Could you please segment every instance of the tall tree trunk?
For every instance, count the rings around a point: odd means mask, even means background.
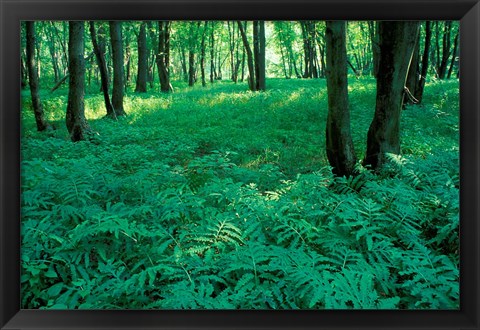
[[[450,41],[452,22],[448,20],[445,24],[442,43],[442,56],[441,60],[438,74],[440,79],[445,79],[446,71],[447,73],[448,60],[450,55],[451,49],[451,39]]]
[[[126,115],[123,107],[124,87],[123,81],[124,75],[124,61],[122,39],[122,23],[119,21],[110,21],[109,24],[110,30],[110,34],[112,49],[113,73],[113,80],[112,103],[114,111],[114,117],[122,116]]]
[[[108,75],[105,58],[97,42],[97,38],[96,33],[94,22],[90,20],[89,24],[89,28],[92,42],[94,51],[99,69],[101,78],[101,83],[105,106],[106,108],[107,116],[114,116],[114,112],[112,104],[109,96],[108,87]]]
[[[419,63],[420,34],[418,33],[413,52],[412,58],[410,63],[406,81],[405,86],[407,88],[404,94],[404,104],[417,104],[418,100],[415,96],[415,88],[420,80]]]
[[[137,38],[138,57],[137,76],[135,92],[142,93],[147,93],[148,64],[148,52],[147,47],[146,26],[146,22],[141,22],[140,29]]]
[[[38,72],[36,67],[35,52],[35,41],[36,39],[35,26],[33,21],[26,21],[26,36],[27,68],[29,79],[30,92],[31,92],[32,105],[36,122],[37,131],[43,131],[51,126],[46,122],[44,117],[44,113],[40,98],[38,93],[39,91],[39,81]]]
[[[211,24],[210,44],[210,82],[213,84],[215,77],[215,45],[214,30],[215,24],[213,21]]]
[[[306,28],[307,23],[306,21],[302,21],[300,22],[302,33],[303,44],[304,56],[304,71],[303,78],[311,78],[311,73],[309,63],[310,65],[310,48],[308,35],[307,26]]]
[[[227,21],[228,34],[229,36],[228,43],[229,49],[230,61],[231,77],[232,81],[236,83],[237,81],[237,76],[235,70],[235,62],[234,57],[235,53],[235,26],[234,22]]]
[[[130,42],[129,38],[125,38],[125,57],[126,55],[125,63],[125,67],[126,69],[125,71],[124,88],[126,92],[129,85],[130,85],[131,77],[131,55]]]
[[[459,32],[457,32],[457,33],[454,40],[454,47],[453,49],[451,62],[449,70],[448,69],[447,79],[450,79],[452,74],[453,68],[456,62],[457,58],[458,41],[459,37]]]
[[[180,45],[180,59],[182,71],[183,81],[188,82],[189,78],[188,74],[187,63],[186,54],[184,44]]]
[[[439,28],[439,21],[435,21],[435,63],[436,77],[439,78],[440,62],[440,45],[439,41],[440,37]]]
[[[326,147],[327,157],[332,168],[332,172],[339,176],[348,176],[354,173],[356,161],[356,157],[350,130],[350,118],[348,96],[347,61],[345,23],[344,21],[326,21],[326,52],[328,101],[328,111],[326,131]]]
[[[152,47],[148,49],[148,51],[149,55],[148,56],[149,59],[148,64],[148,81],[151,89],[152,87],[153,89],[154,82],[156,58],[156,47]],[[147,21],[146,24],[147,22],[148,35],[150,40],[149,44],[147,41],[147,48],[148,48],[148,44],[153,45],[155,44],[155,40],[156,40],[154,28],[151,21]]]
[[[68,68],[70,76],[69,81],[69,86],[68,101],[66,115],[66,125],[72,141],[75,142],[86,139],[90,129],[88,124],[85,118],[84,109],[85,79],[84,41],[84,21],[69,21],[69,37],[68,46],[69,64]]]
[[[418,104],[422,102],[425,83],[429,65],[429,57],[431,45],[431,33],[432,35],[431,26],[431,21],[426,21],[425,28],[425,36],[424,49],[422,57],[420,77],[417,84],[415,88],[415,94],[414,92],[415,97],[418,101]]]
[[[256,63],[258,75],[257,78],[257,90],[266,91],[266,57],[265,50],[266,52],[265,45],[265,21],[258,21],[258,37],[257,37],[259,49],[257,62]]]
[[[21,63],[21,89],[25,89],[27,85],[27,82],[28,70],[26,67],[23,54],[22,54],[20,59]]]
[[[205,42],[207,29],[208,25],[208,21],[204,21],[204,27],[202,33],[201,43],[200,50],[200,64],[201,76],[202,86],[204,87],[206,86],[205,69],[205,55],[206,51]]]
[[[377,86],[376,107],[374,117],[369,129],[367,139],[367,149],[364,164],[376,170],[384,165],[387,161],[387,153],[400,154],[400,116],[402,105],[404,89],[408,68],[411,60],[419,26],[419,22],[385,21],[379,22],[379,39],[380,51],[379,69],[377,79]]]
[[[97,31],[97,41],[100,54],[102,54],[105,63],[106,75],[105,75],[107,78],[106,91],[108,95],[110,87],[111,81],[111,71],[109,65],[108,65],[106,56],[107,50],[107,33],[102,25],[101,24]],[[102,92],[104,88],[102,83],[101,88]],[[112,108],[113,110],[113,105]]]
[[[42,25],[44,33],[47,36],[48,40],[47,45],[48,43],[48,47],[52,62],[52,66],[54,73],[54,79],[55,83],[59,81],[58,80],[60,76],[59,67],[57,57],[57,52],[55,46],[55,41],[51,29],[50,25],[46,22],[42,22]]]
[[[378,22],[369,22],[370,34],[371,38],[372,50],[372,60],[373,64],[372,73],[374,77],[377,77],[379,68],[380,47],[379,46],[379,27]]]
[[[167,21],[158,21],[159,36],[157,58],[156,58],[159,77],[161,90],[163,92],[170,92],[171,90],[169,75],[168,65],[169,57],[169,29],[170,23]]]
[[[249,88],[250,90],[254,91],[256,90],[255,79],[255,75],[253,57],[252,51],[247,38],[245,30],[241,22],[237,20],[237,23],[241,33],[242,39],[243,44],[247,54],[247,63],[249,74],[248,80]]]

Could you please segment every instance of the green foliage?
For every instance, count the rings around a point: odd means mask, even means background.
[[[333,176],[325,158],[324,133],[326,115],[325,82],[320,80],[270,81],[270,90],[264,93],[244,92],[245,86],[221,83],[206,89],[177,90],[173,95],[130,96],[126,99],[127,117],[117,121],[102,119],[101,97],[87,95],[87,115],[91,125],[99,134],[97,142],[71,143],[64,127],[64,91],[60,90],[46,98],[46,110],[59,129],[48,134],[36,132],[28,101],[23,106],[22,171],[22,308],[75,309],[159,309],[457,309],[459,305],[459,218],[458,85],[453,82],[427,84],[423,107],[411,106],[402,113],[402,156],[390,155],[390,164],[380,173],[374,174],[360,167],[357,177],[337,178]],[[356,149],[365,150],[364,141],[373,112],[375,82],[370,79],[351,81],[352,131]]]

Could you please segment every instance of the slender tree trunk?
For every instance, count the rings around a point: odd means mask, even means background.
[[[235,62],[234,58],[235,46],[235,26],[234,22],[227,21],[227,25],[229,37],[228,42],[229,49],[230,61],[231,77],[232,81],[236,83],[237,81],[237,77],[235,73]]]
[[[214,63],[215,57],[215,37],[214,39],[215,24],[213,21],[211,24],[210,44],[210,82],[213,84],[215,77],[215,61]]]
[[[160,83],[162,92],[170,92],[171,90],[169,75],[168,65],[169,57],[169,28],[170,22],[158,21],[159,37],[157,57],[157,65],[159,76]]]
[[[148,53],[147,46],[146,27],[146,23],[142,21],[140,28],[137,39],[138,55],[138,59],[137,76],[135,92],[142,93],[147,93],[148,64]]]
[[[126,115],[123,107],[124,87],[123,81],[124,75],[124,61],[122,41],[122,23],[119,21],[109,21],[110,30],[110,34],[112,49],[113,71],[113,80],[112,103],[114,111],[114,117],[122,116]]]
[[[66,115],[66,125],[72,141],[75,142],[87,139],[90,129],[88,124],[85,118],[84,109],[85,79],[84,41],[84,21],[69,21],[69,39],[68,44],[69,64],[68,68],[70,76],[69,81],[69,86],[68,101]]]
[[[148,66],[148,81],[151,89],[152,87],[153,89],[154,82],[154,78],[155,74],[154,71],[156,60],[156,50],[155,52],[156,47],[152,47],[148,50],[149,56],[148,54],[149,59]],[[155,44],[155,40],[156,40],[154,28],[151,21],[147,21],[148,34],[150,41],[151,45]],[[147,43],[147,49],[148,47],[148,41]]]
[[[372,56],[373,66],[372,73],[374,77],[378,77],[379,63],[380,52],[379,41],[379,23],[377,22],[372,22],[371,30],[370,31],[372,47]]]
[[[246,54],[245,49],[246,48],[242,47],[242,51],[241,66],[241,76],[240,81],[242,82],[244,81],[245,69]]]
[[[237,23],[241,33],[242,39],[243,44],[247,54],[247,63],[249,74],[249,78],[248,82],[250,90],[254,91],[256,90],[255,79],[255,75],[253,57],[252,51],[248,42],[248,41],[245,30],[242,25],[241,21],[237,21]]]
[[[38,72],[36,67],[35,50],[35,41],[36,39],[35,26],[33,21],[26,21],[26,35],[27,39],[26,43],[27,61],[27,69],[29,77],[29,83],[34,114],[38,131],[43,131],[51,127],[46,121],[44,117],[44,113],[42,104],[38,93],[39,91],[39,81]]]
[[[422,102],[425,83],[429,65],[429,59],[431,40],[431,33],[432,35],[431,26],[431,22],[426,20],[425,38],[423,55],[422,56],[420,77],[416,86],[414,95],[418,101],[418,104]]]
[[[350,118],[348,96],[347,61],[345,23],[344,21],[326,21],[326,51],[328,102],[328,111],[326,133],[326,147],[327,157],[332,168],[332,172],[336,175],[341,176],[348,176],[354,173],[356,161],[356,157],[350,131]]]
[[[309,63],[310,65],[310,57],[309,59],[310,53],[310,48],[308,35],[307,28],[306,26],[307,22],[301,21],[300,23],[302,31],[303,46],[304,54],[304,71],[303,78],[311,78],[311,73]]]
[[[206,86],[205,69],[205,55],[206,51],[205,46],[206,33],[207,31],[208,21],[204,21],[204,27],[202,33],[201,43],[200,52],[200,64],[201,76],[202,86],[204,87]]]
[[[438,74],[440,79],[445,79],[446,71],[447,73],[448,60],[450,55],[451,49],[451,41],[450,39],[452,23],[451,21],[446,21],[445,24],[442,43],[443,48],[442,51],[442,56],[441,60]]]
[[[101,83],[105,106],[106,108],[107,116],[111,117],[114,116],[114,112],[112,104],[109,96],[108,89],[108,76],[104,54],[102,53],[97,41],[95,26],[93,21],[89,21],[89,28],[92,42],[94,51],[99,69],[101,78]]]
[[[256,63],[258,68],[257,73],[258,71],[257,82],[257,89],[262,91],[266,91],[266,57],[265,50],[266,52],[265,45],[265,21],[259,21],[258,24],[259,29],[258,30],[258,46],[259,44],[258,63]]]
[[[439,28],[439,22],[437,21],[435,21],[435,64],[436,74],[437,78],[441,78],[439,77],[440,65],[440,45],[439,41],[440,37]]]
[[[25,89],[27,85],[27,82],[28,70],[26,67],[23,54],[22,55],[20,59],[21,61],[21,89]]]
[[[57,57],[57,52],[55,46],[55,40],[54,40],[50,25],[46,22],[42,22],[43,24],[42,23],[43,30],[48,39],[48,47],[52,62],[52,66],[54,73],[54,79],[55,83],[58,82],[59,77],[60,75],[58,62]]]
[[[383,21],[379,23],[379,45],[381,50],[379,64],[379,69],[377,79],[377,86],[376,107],[374,117],[369,129],[367,139],[367,149],[364,164],[375,170],[383,166],[387,161],[387,153],[400,154],[400,116],[402,105],[404,89],[408,68],[411,60],[418,31],[419,23],[411,21],[407,22],[401,21]]]
[[[415,44],[412,57],[407,75],[405,86],[407,89],[404,95],[404,104],[417,104],[418,100],[415,96],[415,88],[419,82],[420,78],[419,66],[419,62],[420,34],[418,34]]]
[[[451,62],[449,70],[448,69],[447,79],[450,79],[452,74],[453,68],[456,62],[457,57],[458,41],[459,37],[459,33],[457,31],[457,33],[454,40],[454,47],[453,49]]]
[[[255,69],[255,90],[259,91],[261,90],[265,90],[265,21],[253,21],[253,54]]]
[[[125,71],[124,88],[126,92],[131,80],[131,54],[130,43],[129,38],[126,38],[125,45],[125,57],[126,55],[125,66],[126,70]]]
[[[106,57],[107,49],[107,37],[106,32],[103,26],[101,25],[98,29],[97,34],[97,38],[99,51],[103,58],[104,59],[105,67],[106,86],[106,90],[107,94],[109,93],[110,85],[110,80],[111,78],[109,65],[108,65]],[[102,81],[101,89],[103,92],[104,88],[104,84]],[[113,110],[113,105],[112,108]]]

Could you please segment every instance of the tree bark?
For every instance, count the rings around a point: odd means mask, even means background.
[[[26,34],[27,38],[26,42],[27,62],[27,68],[29,79],[29,83],[31,95],[32,103],[37,129],[39,131],[43,131],[46,129],[51,127],[46,121],[44,117],[44,113],[42,104],[38,93],[39,91],[39,80],[38,73],[36,65],[35,52],[35,41],[36,39],[35,26],[33,21],[26,21]]]
[[[204,27],[202,33],[201,43],[200,50],[200,64],[201,76],[202,86],[204,87],[206,86],[205,69],[205,58],[206,50],[205,43],[208,21],[204,21]]]
[[[409,68],[405,85],[408,90],[404,94],[404,104],[417,104],[418,100],[415,95],[415,88],[420,80],[419,65],[419,55],[420,39],[420,35],[418,34],[415,44]]]
[[[69,63],[68,67],[70,76],[69,81],[68,101],[66,115],[66,125],[72,141],[75,142],[86,139],[90,129],[88,124],[85,118],[84,109],[85,79],[84,39],[84,21],[69,21],[69,36],[68,47]]]
[[[195,23],[194,22],[190,22],[189,33],[189,37],[188,64],[188,85],[190,86],[194,86],[196,80],[195,71],[195,64],[196,66],[195,59],[195,46],[196,32],[194,27]]]
[[[265,21],[253,21],[253,31],[254,53],[255,77],[255,89],[264,91],[266,89],[265,78]]]
[[[90,20],[89,27],[92,43],[98,66],[100,71],[101,83],[102,88],[101,89],[103,93],[105,106],[106,108],[107,116],[113,116],[114,112],[112,104],[109,96],[108,87],[108,75],[105,58],[97,42],[97,37],[94,22]]]
[[[168,66],[169,66],[169,29],[170,23],[167,21],[159,21],[158,24],[159,33],[158,48],[157,57],[156,59],[159,76],[161,91],[167,93],[171,91]]]
[[[364,164],[376,170],[382,167],[387,161],[387,153],[400,154],[400,116],[402,105],[404,89],[408,69],[412,56],[419,25],[419,22],[383,21],[379,23],[379,42],[380,50],[379,69],[377,79],[377,84],[376,107],[374,117],[369,129],[367,137],[367,149]]]
[[[214,32],[215,24],[212,20],[211,26],[210,41],[210,82],[213,84],[216,75],[215,72],[215,51],[214,53],[215,47],[214,49],[215,43]]]
[[[112,49],[113,73],[113,80],[112,103],[114,111],[113,116],[114,117],[122,116],[126,115],[123,105],[124,89],[123,78],[124,80],[124,59],[122,41],[122,23],[119,21],[110,21],[109,24],[110,30],[110,34]]]
[[[148,64],[148,54],[147,45],[146,26],[146,22],[141,22],[140,29],[137,37],[138,57],[137,77],[136,84],[135,92],[142,93],[147,93]]]
[[[252,51],[247,38],[245,30],[241,22],[237,21],[241,34],[242,38],[242,41],[247,54],[247,65],[249,73],[248,81],[249,87],[250,90],[254,91],[256,90],[254,66],[253,57]]]
[[[267,90],[266,89],[266,56],[265,51],[266,53],[265,38],[265,21],[259,21],[258,24],[259,27],[258,34],[259,53],[258,62],[256,64],[258,68],[257,85],[257,89],[263,91]]]
[[[439,69],[438,72],[439,79],[445,79],[446,71],[447,71],[448,61],[450,55],[451,49],[450,50],[451,45],[451,41],[450,39],[452,23],[451,21],[446,21],[445,24],[442,43],[442,56]]]
[[[449,70],[448,69],[447,79],[450,79],[452,74],[453,68],[456,62],[457,58],[458,41],[459,37],[459,32],[457,32],[457,33],[454,40],[454,47],[453,49],[451,62]]]
[[[372,22],[372,25],[369,24],[370,30],[371,39],[372,47],[372,55],[373,67],[372,72],[374,77],[378,77],[379,63],[380,52],[379,41],[379,30],[378,32],[379,27],[378,22]]]
[[[429,57],[431,45],[431,37],[432,33],[431,28],[431,22],[426,20],[425,29],[425,36],[424,49],[421,62],[421,70],[419,79],[417,84],[415,88],[415,92],[414,94],[419,103],[422,102],[425,83],[426,81],[426,76],[428,72],[429,62]]]
[[[350,130],[350,119],[348,95],[347,63],[345,21],[326,21],[326,54],[327,76],[328,102],[328,111],[326,131],[326,147],[327,157],[332,168],[332,172],[338,176],[348,176],[354,173],[356,161],[356,157]]]

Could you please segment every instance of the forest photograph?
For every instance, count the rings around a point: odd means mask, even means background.
[[[20,58],[21,92],[21,309],[121,309],[154,310],[190,309],[321,310],[357,309],[422,310],[458,310],[460,306],[460,165],[460,108],[459,101],[460,27],[457,21],[22,21]]]

